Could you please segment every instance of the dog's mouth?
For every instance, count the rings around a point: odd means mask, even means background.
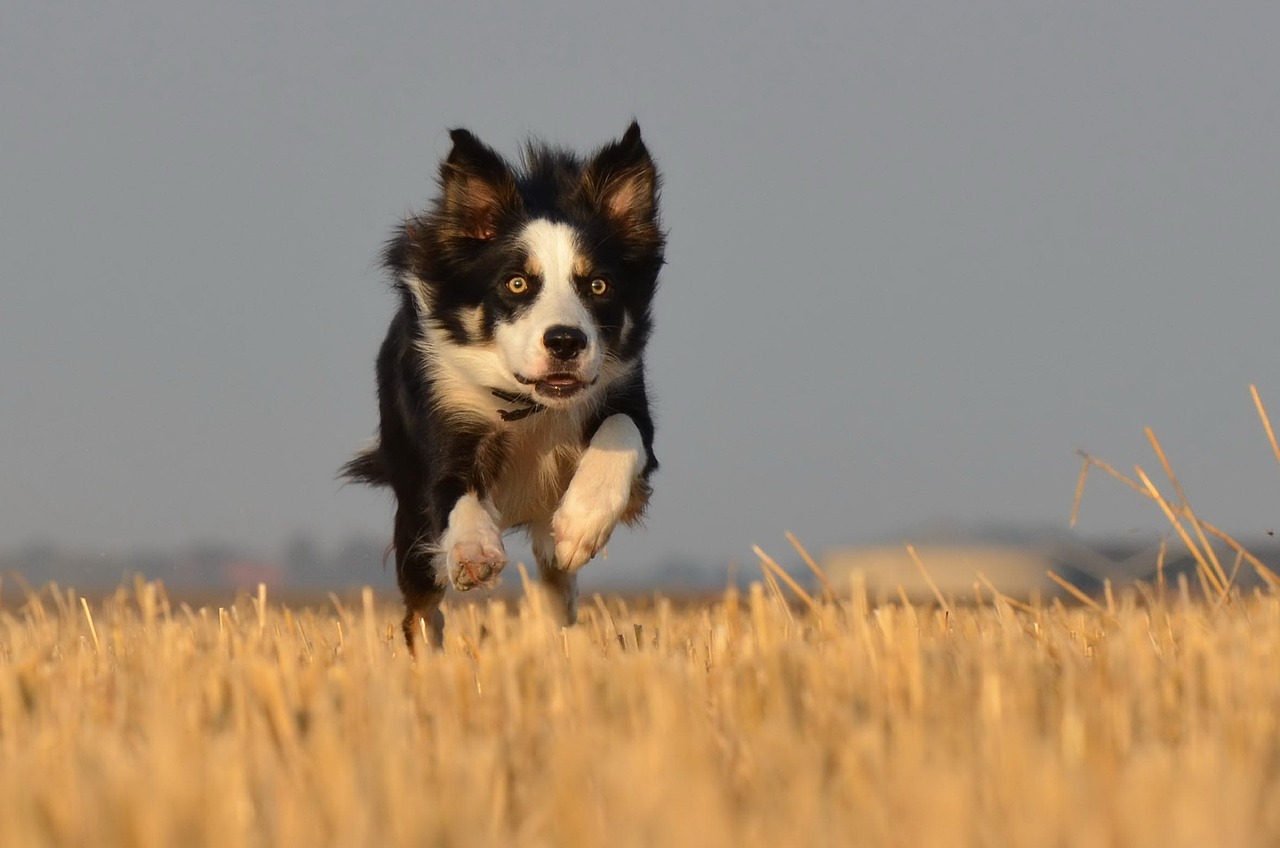
[[[589,386],[589,382],[585,381],[575,374],[564,372],[549,374],[536,380],[517,375],[516,380],[525,385],[529,385],[533,387],[535,395],[550,399],[568,399],[578,394]]]

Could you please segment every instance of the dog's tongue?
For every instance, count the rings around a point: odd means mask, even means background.
[[[554,374],[545,378],[543,382],[553,386],[562,387],[574,385],[580,382],[577,378],[572,375],[564,374]]]

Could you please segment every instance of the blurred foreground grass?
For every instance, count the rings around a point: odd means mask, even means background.
[[[244,596],[224,609],[170,603],[159,585],[139,582],[94,605],[52,587],[0,616],[0,845],[131,845],[734,846],[1204,846],[1271,845],[1280,840],[1280,602],[1269,592],[1204,601],[1188,592],[1121,591],[1106,605],[1016,607],[997,596],[970,606],[872,605],[857,585],[793,606],[771,580],[693,607],[596,599],[573,630],[560,630],[541,612],[540,598],[449,607],[446,648],[411,659],[393,635],[400,608],[390,598],[296,610]]]

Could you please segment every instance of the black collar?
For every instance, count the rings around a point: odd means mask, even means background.
[[[528,396],[496,388],[490,388],[491,393],[498,398],[508,403],[522,405],[514,410],[498,409],[498,415],[505,421],[516,421],[545,410],[546,407],[538,403]]]

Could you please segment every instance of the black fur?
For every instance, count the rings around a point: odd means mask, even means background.
[[[523,168],[515,169],[465,129],[451,131],[453,148],[440,167],[440,194],[427,212],[407,218],[386,247],[383,259],[399,293],[399,306],[376,361],[380,422],[378,442],[343,466],[342,475],[354,481],[391,487],[397,502],[393,536],[398,582],[407,605],[403,631],[411,651],[418,615],[428,618],[434,640],[440,640],[442,623],[438,607],[447,581],[436,546],[446,531],[451,511],[466,492],[486,499],[513,472],[507,463],[524,427],[543,416],[564,415],[564,410],[527,407],[510,421],[502,420],[503,392],[497,392],[490,415],[456,399],[436,378],[432,360],[444,346],[491,346],[497,327],[518,317],[538,293],[514,297],[503,284],[524,259],[518,236],[529,222],[541,218],[571,225],[590,254],[593,275],[611,280],[606,296],[582,298],[595,322],[605,356],[628,367],[613,383],[597,387],[580,432],[570,435],[585,447],[603,421],[616,413],[630,416],[641,436],[646,457],[624,522],[636,521],[648,500],[648,478],[657,467],[642,356],[652,328],[650,309],[666,244],[658,216],[659,175],[634,122],[624,135],[585,160],[565,151],[532,142],[525,150]],[[425,344],[428,327],[444,333],[432,346]]]

